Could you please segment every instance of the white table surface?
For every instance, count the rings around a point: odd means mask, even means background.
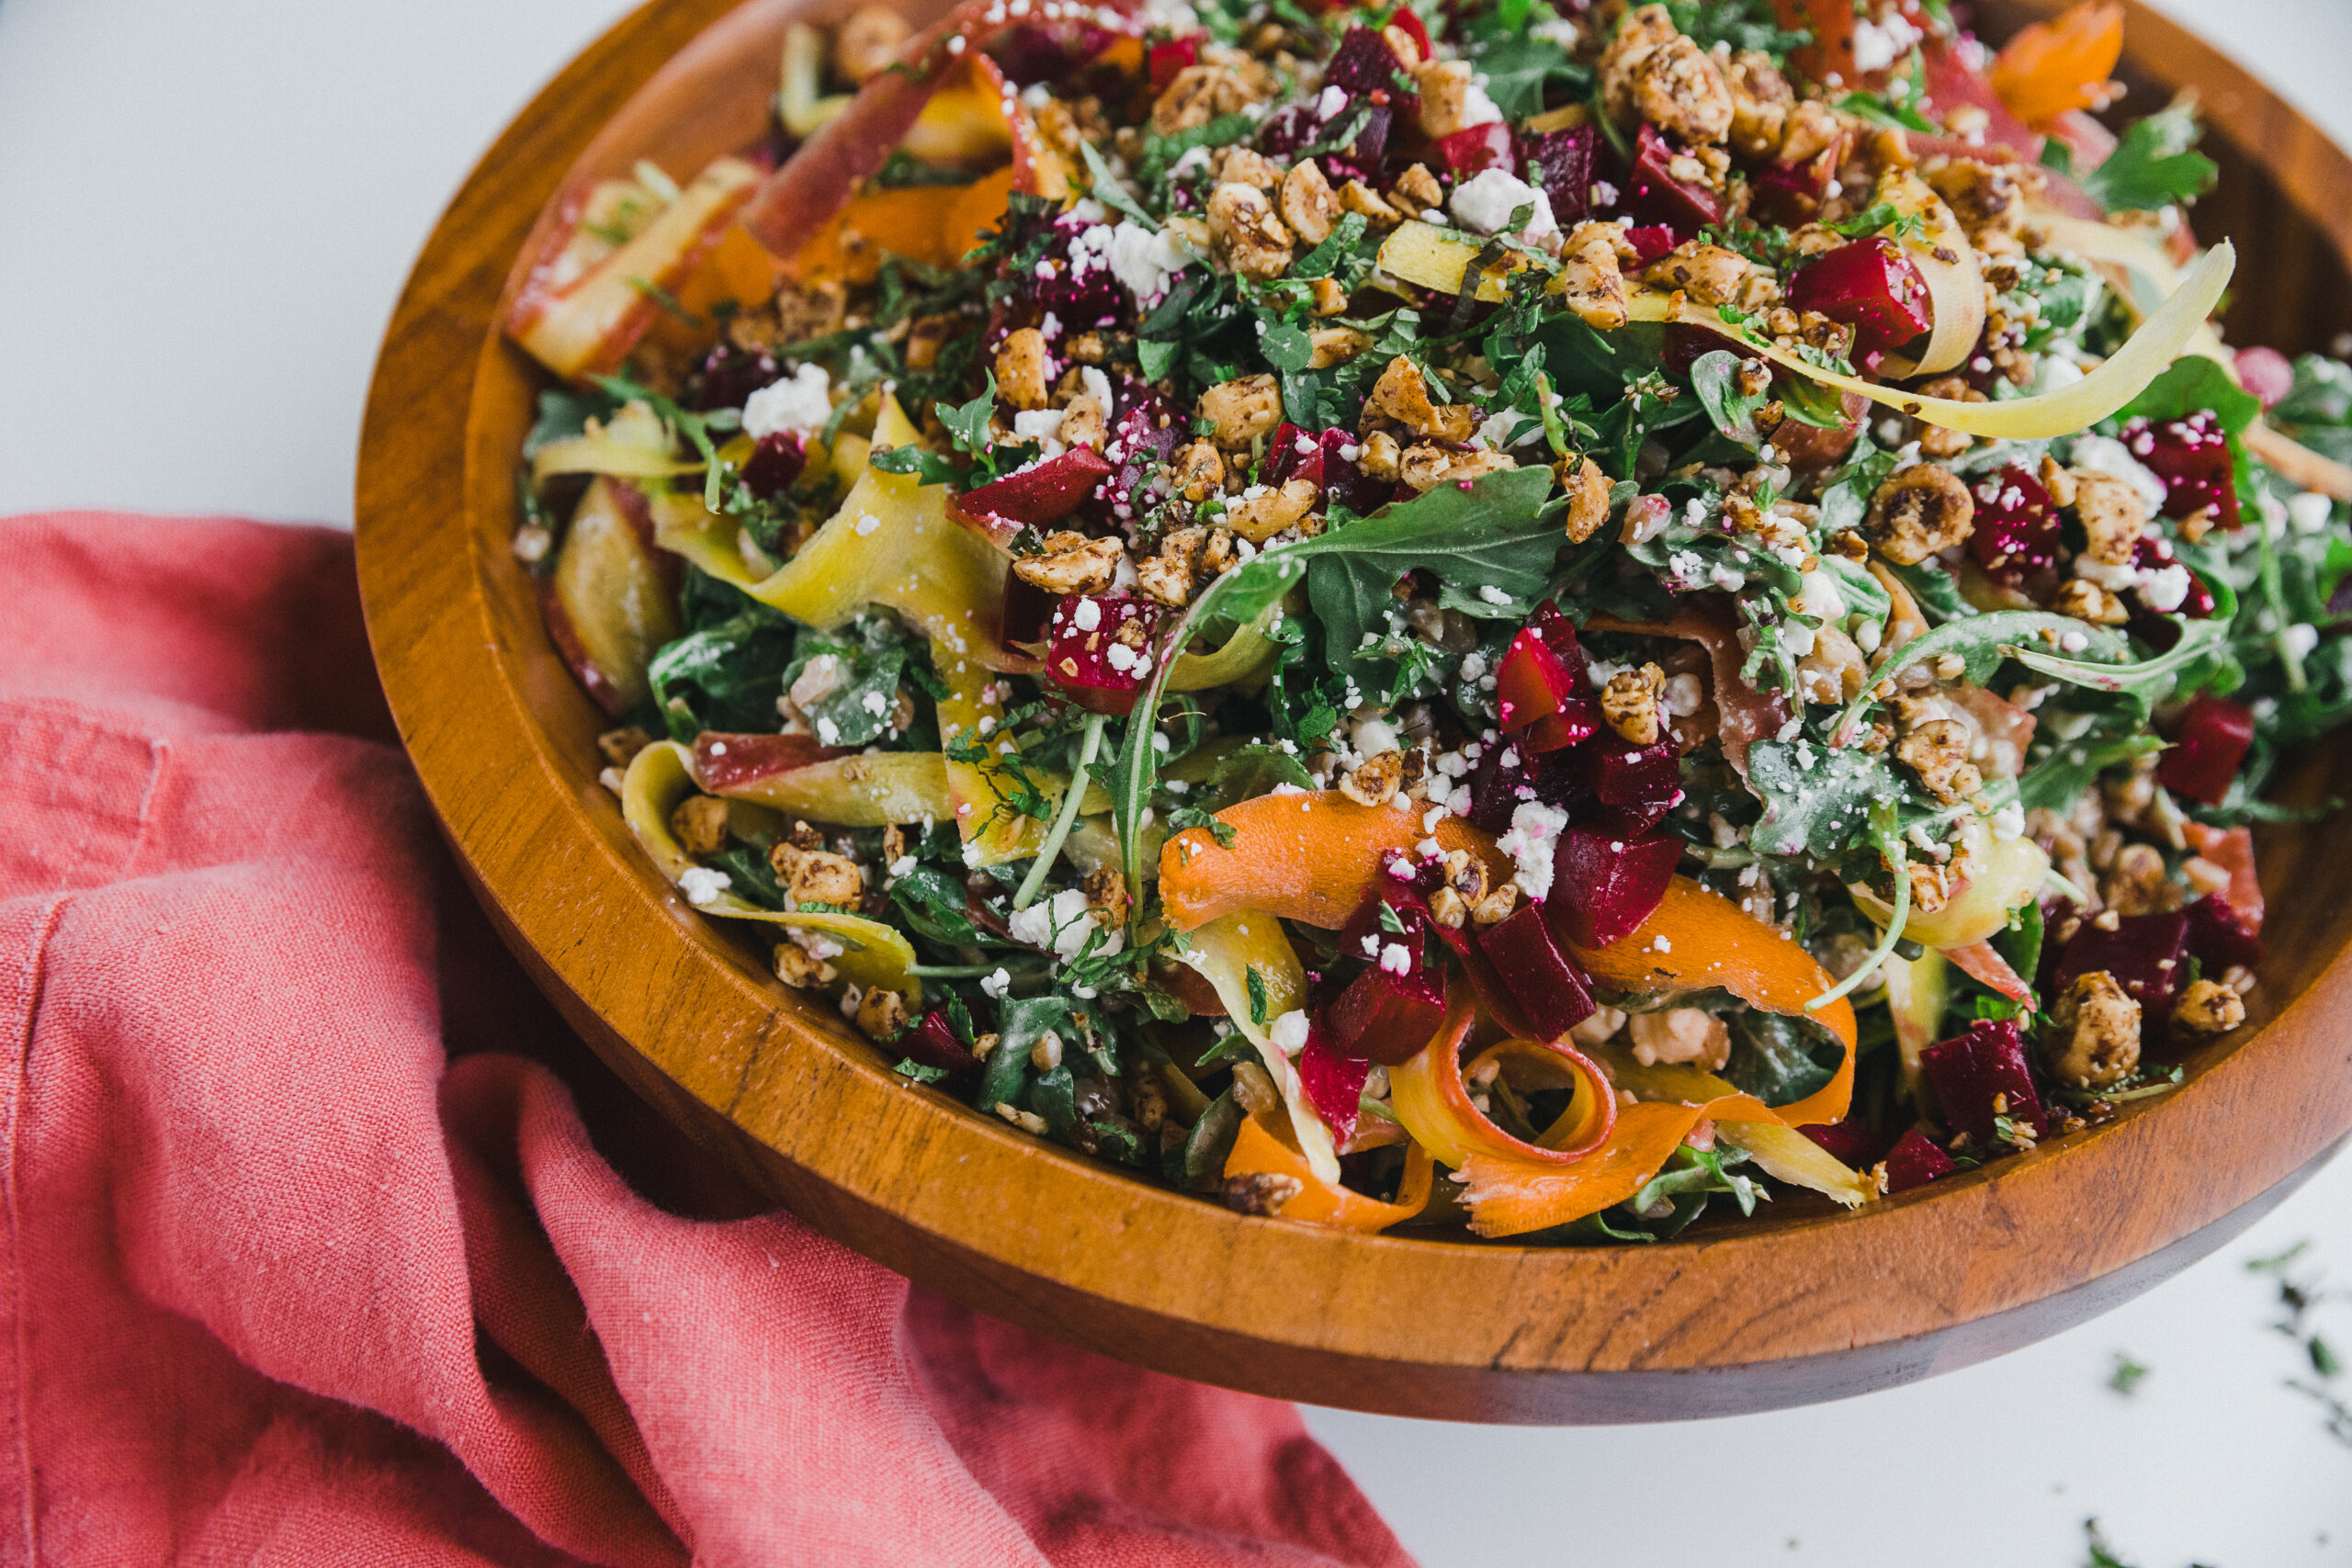
[[[625,8],[612,0],[409,0],[401,6],[260,0],[0,0],[0,513],[70,503],[349,524],[356,432],[375,348],[405,272],[440,208],[502,124],[560,64]],[[1562,1430],[1468,1427],[1317,1411],[1309,1418],[1430,1568],[1510,1562],[1623,1565],[1740,1551],[1752,1561],[1911,1568],[2069,1568],[2085,1561],[2081,1520],[2097,1514],[2127,1561],[2143,1567],[2279,1568],[2352,1562],[2352,1450],[2324,1435],[2317,1407],[2282,1384],[2302,1371],[2295,1345],[2270,1331],[2274,1292],[2242,1263],[2309,1237],[2316,1259],[2352,1278],[2352,1161],[2339,1162],[2222,1253],[2122,1309],[2022,1353],[1913,1387],[1805,1410],[1684,1425]],[[2352,3],[2343,0],[2162,1],[2252,64],[2341,138],[2352,141],[2352,103],[2338,87],[2352,62]],[[2153,1369],[2130,1400],[2104,1386],[2119,1350]],[[2352,1356],[2352,1304],[2330,1303],[2318,1317]]]

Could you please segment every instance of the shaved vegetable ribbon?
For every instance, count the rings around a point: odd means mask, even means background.
[[[1587,1156],[1606,1139],[1616,1120],[1617,1108],[1611,1084],[1591,1060],[1567,1044],[1520,1039],[1504,1041],[1480,1051],[1468,1068],[1473,1078],[1490,1062],[1498,1071],[1505,1059],[1526,1064],[1556,1078],[1565,1077],[1574,1092],[1562,1116],[1532,1145],[1513,1135],[1491,1121],[1473,1101],[1459,1053],[1477,1016],[1468,987],[1454,987],[1437,1034],[1411,1058],[1390,1070],[1391,1105],[1412,1139],[1449,1168],[1461,1168],[1472,1155],[1482,1152],[1542,1165],[1566,1166]]]
[[[1893,206],[1901,217],[1918,220],[1923,232],[1904,242],[1904,249],[1928,286],[1932,304],[1930,338],[1917,360],[1890,357],[1882,367],[1887,378],[1902,379],[1955,370],[1975,352],[1986,324],[1985,285],[1976,251],[1951,209],[1916,174],[1906,170],[1882,182],[1878,198]]]
[[[1433,836],[1444,851],[1465,850],[1485,863],[1492,880],[1508,881],[1514,869],[1489,837],[1448,812],[1430,829],[1409,802],[1374,807],[1350,801],[1337,791],[1277,793],[1238,802],[1216,815],[1236,837],[1225,846],[1207,829],[1189,829],[1166,841],[1159,858],[1160,896],[1169,921],[1184,932],[1239,911],[1257,911],[1332,930],[1345,924],[1374,886],[1383,856]]]
[[[1426,1207],[1433,1187],[1433,1163],[1428,1151],[1416,1145],[1408,1148],[1404,1173],[1396,1202],[1383,1202],[1318,1176],[1308,1160],[1278,1129],[1270,1130],[1254,1116],[1243,1119],[1222,1172],[1227,1178],[1260,1174],[1287,1176],[1300,1183],[1300,1190],[1272,1210],[1280,1217],[1371,1235],[1418,1216]]]
[[[2206,253],[2177,291],[2156,310],[2113,356],[2075,383],[2055,391],[2017,400],[1973,403],[1931,397],[1829,371],[1723,320],[1718,312],[1692,304],[1681,295],[1643,289],[1631,299],[1632,319],[1656,322],[1676,321],[1722,333],[1749,351],[1811,380],[1845,390],[1939,427],[1993,439],[2036,440],[2080,432],[2118,412],[2143,389],[2182,352],[2215,308],[2234,270],[2234,248],[2226,241]]]
[[[1314,1110],[1294,1064],[1268,1032],[1272,1021],[1306,1005],[1308,982],[1277,918],[1268,913],[1227,915],[1194,931],[1181,959],[1206,979],[1225,1006],[1231,1021],[1256,1048],[1265,1068],[1283,1098],[1297,1148],[1317,1179],[1337,1186],[1341,1175],[1330,1131]]]
[[[756,921],[820,934],[843,948],[830,960],[845,978],[863,988],[883,987],[904,994],[910,1010],[921,1007],[922,992],[921,980],[910,972],[917,958],[906,937],[891,926],[854,915],[824,911],[789,912],[766,909],[726,890],[687,892],[686,874],[701,869],[671,831],[670,816],[695,789],[689,750],[674,742],[656,742],[638,753],[624,777],[622,798],[624,817],[641,847],[665,876],[702,914]]]

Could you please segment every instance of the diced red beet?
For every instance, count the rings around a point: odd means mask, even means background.
[[[2160,756],[2156,772],[2158,782],[2172,792],[2212,806],[2222,803],[2251,745],[2256,726],[2251,709],[2230,699],[2207,695],[2193,700],[2180,717],[2176,742]]]
[[[690,378],[684,405],[697,412],[723,408],[735,409],[744,404],[752,393],[774,383],[783,371],[774,355],[764,351],[752,354],[724,341],[708,353]]]
[[[1626,268],[1634,273],[1645,268],[1672,251],[1679,242],[1674,230],[1666,224],[1641,224],[1625,229],[1625,238],[1635,253]],[[1713,346],[1721,346],[1721,339],[1712,334],[1706,334]]]
[[[953,510],[991,536],[1009,536],[1021,526],[1046,527],[1065,521],[1114,470],[1109,461],[1092,448],[1079,446],[1002,479],[967,492],[954,501]]]
[[[2105,970],[2126,994],[2141,1004],[2143,1042],[2159,1039],[2182,981],[2188,922],[2185,910],[2120,916],[2111,931],[2094,920],[2085,920],[2057,957],[2043,993],[2053,998],[2064,993],[2080,975]]]
[[[1540,604],[1526,626],[1537,635],[1571,673],[1577,691],[1589,694],[1592,691],[1588,658],[1581,647],[1575,626],[1560,613],[1555,601],[1546,600]]]
[[[1591,197],[1599,130],[1590,121],[1559,130],[1520,133],[1511,173],[1521,174],[1523,165],[1532,163],[1537,167],[1540,186],[1546,192],[1555,220],[1565,228],[1589,218],[1592,209]]]
[[[2168,517],[2185,518],[2210,507],[2222,527],[2239,527],[2241,517],[2234,484],[2233,463],[2227,433],[2210,412],[2199,412],[2181,419],[2152,422],[2143,417],[2125,424],[2120,436],[2135,457],[2165,482],[2167,496],[2162,512]]]
[[[741,473],[743,483],[759,499],[771,501],[789,491],[804,471],[807,453],[801,434],[793,431],[778,431],[760,438]]]
[[[1893,1194],[1921,1186],[1952,1173],[1958,1168],[1949,1154],[1914,1128],[1896,1142],[1884,1157],[1888,1193]]]
[[[1038,588],[1015,574],[1007,573],[1000,626],[1001,640],[1008,645],[1045,643],[1048,638],[1048,626],[1059,604],[1059,598]]]
[[[2292,392],[2295,379],[2294,365],[2282,354],[2267,345],[2252,345],[2235,351],[2233,363],[2241,386],[2257,398],[2266,411],[2274,406]]]
[[[1373,1064],[1367,1058],[1344,1056],[1336,1051],[1323,1028],[1314,1027],[1295,1064],[1309,1103],[1330,1130],[1335,1145],[1344,1145],[1353,1133],[1361,1111],[1363,1091]],[[1419,1038],[1415,1052],[1427,1044],[1438,1023],[1433,1020],[1429,1030]],[[1408,1060],[1412,1052],[1396,1061]]]
[[[1489,168],[1515,173],[1511,132],[1507,123],[1497,121],[1469,127],[1439,139],[1434,145],[1455,181],[1463,180]]]
[[[1412,967],[1403,976],[1382,966],[1377,958],[1367,959],[1367,966],[1329,1005],[1319,1022],[1329,1049],[1344,1058],[1395,1065],[1408,1059],[1428,1043],[1441,1022],[1444,1010],[1445,980],[1443,971],[1430,962],[1408,938],[1382,932],[1374,934],[1385,949],[1393,942],[1417,953]]]
[[[1497,693],[1499,727],[1506,732],[1522,729],[1537,720],[1557,713],[1580,696],[1574,675],[1532,628],[1523,628],[1516,635],[1497,668]]]
[[[1368,98],[1375,90],[1385,94],[1386,103],[1409,112],[1419,109],[1418,93],[1397,83],[1403,73],[1400,61],[1383,37],[1370,28],[1355,27],[1345,35],[1323,74],[1324,85],[1340,88],[1352,99]]]
[[[1478,944],[1542,1039],[1557,1040],[1597,1010],[1588,978],[1558,946],[1538,905],[1523,903],[1509,919],[1477,932]]]
[[[1486,1014],[1513,1034],[1524,1037],[1532,1032],[1517,1001],[1475,941],[1472,928],[1439,926],[1429,914],[1425,898],[1445,881],[1440,862],[1413,863],[1400,851],[1387,851],[1383,857],[1378,885],[1385,899],[1403,916],[1408,909],[1418,914],[1426,930],[1453,955],[1470,982]],[[1408,863],[1405,877],[1395,875],[1400,861]]]
[[[1889,1140],[1871,1128],[1866,1119],[1856,1113],[1834,1123],[1801,1125],[1797,1131],[1845,1164],[1858,1170],[1866,1169],[1888,1155]]]
[[[924,1016],[917,1026],[902,1033],[897,1041],[882,1048],[886,1054],[894,1050],[905,1058],[945,1073],[945,1084],[956,1088],[967,1087],[978,1077],[979,1063],[956,1035],[944,1013],[934,1010]]]
[[[1399,5],[1392,15],[1389,25],[1396,26],[1414,39],[1421,60],[1426,61],[1435,58],[1432,40],[1421,17],[1408,6]]]
[[[1563,704],[1557,713],[1535,720],[1522,734],[1521,744],[1539,754],[1565,750],[1578,745],[1599,732],[1602,721],[1599,704],[1591,697],[1575,697]]]
[[[1622,205],[1640,221],[1671,229],[1677,243],[1694,236],[1702,229],[1721,225],[1725,215],[1723,197],[1702,182],[1678,180],[1669,170],[1673,160],[1687,155],[1653,126],[1645,124],[1640,132]]]
[[[1316,434],[1286,422],[1279,427],[1267,450],[1273,465],[1271,482],[1277,485],[1294,477],[1306,477],[1328,496],[1359,513],[1368,513],[1386,502],[1392,486],[1368,478],[1346,453],[1359,449],[1360,437],[1345,428],[1333,428]]]
[[[2216,892],[2188,905],[2187,948],[2199,961],[2206,977],[2217,979],[2232,966],[2257,967],[2263,959],[2263,945],[2252,924],[2223,895]]]
[[[1594,789],[1601,803],[1617,807],[1657,810],[1660,814],[1681,802],[1682,795],[1679,744],[1668,737],[1647,748],[1634,748],[1620,742],[1607,742],[1596,749]]]
[[[1064,81],[1095,59],[1117,36],[1091,22],[1023,23],[1010,29],[989,51],[1009,82],[1022,88],[1038,83]]]
[[[1164,91],[1182,71],[1198,63],[1200,45],[1205,34],[1191,34],[1150,46],[1148,60],[1148,74],[1152,90],[1155,96]]]
[[[1096,713],[1123,717],[1129,713],[1152,671],[1155,637],[1163,607],[1137,594],[1064,597],[1048,625],[1049,643],[1044,673],[1050,682],[1080,706]]]
[[[1975,486],[1975,525],[1968,543],[1978,562],[1997,581],[2014,587],[2033,572],[2052,570],[2057,564],[2062,525],[2057,508],[2046,487],[2030,470],[2011,464]]]
[[[2030,1125],[2038,1134],[2046,1130],[2044,1112],[2028,1065],[2022,1036],[2015,1021],[1979,1020],[1962,1036],[1925,1048],[1920,1062],[1934,1089],[1946,1123],[1984,1144],[1995,1139],[1996,1114]]]
[[[1578,826],[1563,832],[1555,850],[1554,876],[1545,908],[1556,932],[1577,946],[1590,949],[1607,947],[1641,926],[1658,908],[1682,852],[1684,840],[1668,833],[1627,841],[1591,827]]]
[[[1822,254],[1800,268],[1790,282],[1788,299],[1792,309],[1817,312],[1855,328],[1857,354],[1891,352],[1928,331],[1932,323],[1930,292],[1916,264],[1894,243],[1880,237],[1857,241]]]
[[[1798,228],[1817,219],[1834,167],[1825,167],[1823,160],[1815,159],[1798,164],[1776,163],[1753,175],[1751,211],[1761,220],[1782,227]]]

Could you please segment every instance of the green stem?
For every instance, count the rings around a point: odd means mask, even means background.
[[[1006,965],[1000,964],[982,964],[963,965],[910,965],[906,971],[908,975],[920,978],[933,979],[981,978],[991,975]]]
[[[1900,835],[1890,832],[1882,837],[1882,849],[1887,852],[1893,877],[1893,897],[1889,921],[1875,950],[1843,980],[1804,1004],[1804,1010],[1809,1014],[1827,1006],[1856,989],[1865,977],[1873,975],[1895,949],[1907,919],[1910,901],[1906,856]]]
[[[1083,733],[1080,752],[1057,818],[1013,900],[1012,908],[1017,913],[1034,902],[1075,822],[1087,784],[1089,772],[1099,752],[1106,719],[1098,714],[1089,719]]]

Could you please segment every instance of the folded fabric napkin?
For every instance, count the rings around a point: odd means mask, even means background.
[[[531,990],[458,887],[381,707],[360,627],[348,537],[328,531],[76,513],[0,520],[0,927],[6,1281],[0,1281],[1,1563],[803,1564],[1405,1564],[1403,1551],[1288,1406],[1134,1371],[1052,1344],[930,1295],[758,1202],[627,1097]]]

